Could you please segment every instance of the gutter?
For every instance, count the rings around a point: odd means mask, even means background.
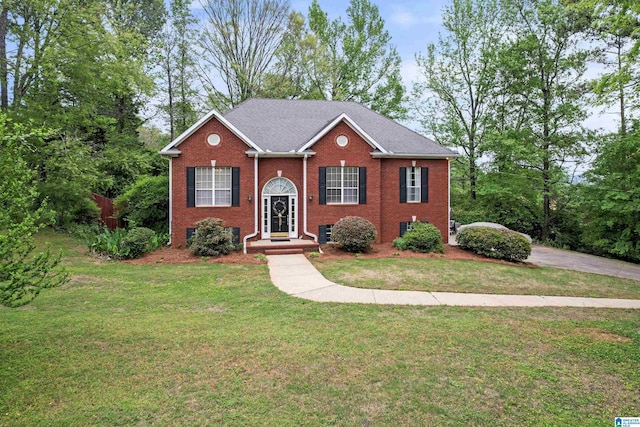
[[[243,253],[247,255],[247,243],[248,239],[252,238],[258,235],[259,229],[258,225],[259,223],[259,203],[260,201],[258,195],[258,154],[256,151],[254,154],[254,233],[247,235],[243,238]]]
[[[174,160],[170,158],[169,161],[169,207],[168,205],[169,215],[168,221],[169,239],[167,245],[167,246],[171,246],[172,240],[172,218],[173,220],[172,213],[172,160]]]
[[[308,201],[307,190],[307,164],[308,154],[305,154],[303,158],[303,207],[304,211],[303,220],[303,230],[304,234],[312,238],[313,238],[314,242],[318,243],[318,239],[317,235],[309,232],[307,228],[307,205]],[[320,246],[319,250],[320,252]]]

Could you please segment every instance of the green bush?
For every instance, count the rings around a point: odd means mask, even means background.
[[[411,229],[406,231],[404,235],[400,239],[402,240],[398,244],[404,247],[395,246],[399,249],[425,253],[430,252],[435,252],[444,253],[444,247],[440,232],[434,225],[428,223],[416,222],[411,223]],[[394,240],[394,245],[397,243]]]
[[[403,237],[399,237],[393,240],[393,246],[398,249],[403,251],[406,250],[407,250],[407,246],[406,242]]]
[[[115,202],[115,206],[118,211],[118,216],[126,221],[129,226],[136,226],[149,228],[160,234],[168,233],[168,191],[169,181],[167,176],[144,176],[139,178],[130,186],[126,190],[123,194],[116,198]]]
[[[112,230],[105,228],[103,228],[102,232],[94,236],[88,236],[87,245],[90,251],[101,255],[113,257],[119,259],[127,258],[129,249],[124,246],[123,242],[127,235],[127,231],[125,229],[119,228]]]
[[[139,258],[146,253],[152,250],[154,243],[153,241],[157,234],[151,229],[143,227],[137,227],[128,231],[127,236],[122,240],[122,245],[126,252],[126,258]]]
[[[497,229],[489,227],[469,227],[464,229],[457,234],[456,239],[461,248],[473,251],[478,254],[493,258],[511,261],[523,261],[531,254],[531,243],[520,234],[514,231],[506,229]]]
[[[225,255],[237,248],[234,244],[232,235],[224,226],[223,220],[218,218],[207,218],[196,223],[196,230],[194,235],[188,243],[189,248],[192,253],[198,256],[212,256],[216,257],[221,255]]]
[[[341,248],[349,252],[363,252],[370,248],[371,243],[375,240],[377,233],[374,225],[369,221],[363,218],[355,216],[348,216],[338,221],[333,227],[332,232],[332,240],[338,243]]]

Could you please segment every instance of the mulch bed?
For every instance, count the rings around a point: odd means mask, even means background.
[[[259,264],[264,264],[264,260],[254,258],[254,254],[244,254],[240,251],[216,258],[204,258],[196,256],[186,249],[173,249],[168,247],[159,249],[138,259],[123,261],[124,263],[137,264],[171,264],[204,263]],[[527,267],[534,267],[531,263],[515,263],[487,258],[464,250],[456,246],[445,245],[445,250],[444,254],[431,253],[425,254],[408,251],[398,251],[390,242],[381,244],[373,244],[371,249],[367,252],[360,254],[359,258],[365,259],[388,258],[426,258],[452,260],[469,260]],[[353,259],[356,254],[345,252],[333,245],[322,245],[323,254],[319,259]]]

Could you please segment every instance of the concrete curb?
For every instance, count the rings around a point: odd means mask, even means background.
[[[435,305],[458,306],[513,307],[574,307],[640,309],[640,300],[551,296],[517,295],[484,294],[382,290],[363,289],[344,286],[327,280],[311,263],[303,254],[294,255],[275,255],[267,256],[271,280],[275,286],[287,294],[300,298],[320,302],[356,303],[375,304],[437,306]]]

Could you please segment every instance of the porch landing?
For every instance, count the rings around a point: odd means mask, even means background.
[[[306,252],[318,251],[319,244],[311,240],[296,239],[280,240],[260,240],[247,242],[247,253],[263,253],[267,255],[290,254],[296,254]]]

